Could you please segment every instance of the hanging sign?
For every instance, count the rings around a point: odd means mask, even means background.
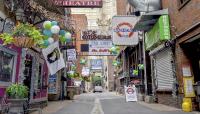
[[[59,6],[68,7],[77,7],[75,8],[80,7],[84,7],[93,8],[94,7],[99,8],[97,7],[101,8],[103,4],[102,0],[54,0],[54,3]]]
[[[114,16],[112,20],[112,32],[113,30],[112,34],[113,42],[115,45],[131,45],[133,46],[138,44],[138,32],[134,31],[134,27],[137,21],[137,18],[134,16]]]
[[[88,67],[84,67],[83,66],[81,75],[84,77],[86,77],[90,75],[90,69]]]
[[[127,86],[129,87],[125,86],[125,90],[126,100],[128,102],[133,101],[137,101],[137,96],[136,89],[135,85],[131,86]]]
[[[97,40],[99,41],[89,41],[89,55],[111,55],[111,52],[109,50],[112,46],[112,41],[108,40],[109,41],[105,40],[106,41],[102,40],[103,41]]]
[[[60,43],[56,42],[50,45],[46,48],[42,50],[43,55],[45,59],[49,70],[51,74],[52,75],[56,73],[58,71],[65,67],[65,64],[62,54],[60,53],[59,44]]]
[[[67,49],[67,60],[70,61],[75,61],[76,59],[76,50],[74,49]]]
[[[81,39],[84,40],[111,40],[111,34],[109,33],[106,34],[108,35],[103,35],[101,30],[83,30],[81,34]]]
[[[101,70],[103,66],[103,60],[101,59],[91,59],[90,61],[90,65],[92,70]]]

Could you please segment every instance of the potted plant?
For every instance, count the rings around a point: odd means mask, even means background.
[[[11,34],[7,33],[4,33],[0,35],[0,40],[1,38],[4,42],[4,45],[10,44],[14,43],[13,44],[19,47],[30,48],[34,46],[35,45],[39,45],[40,43],[44,38],[44,37],[38,29],[32,25],[31,25],[27,23],[25,24],[21,23],[15,27],[13,32]]]
[[[13,84],[6,89],[6,93],[8,97],[8,101],[11,105],[10,104],[10,109],[9,111],[13,113],[17,113],[21,112],[19,113],[23,112],[23,107],[24,103],[28,100],[28,88],[25,86],[21,84]]]

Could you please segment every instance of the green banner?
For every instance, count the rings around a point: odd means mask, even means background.
[[[152,49],[165,41],[170,40],[170,31],[169,20],[169,16],[167,15],[162,15],[157,22],[150,31],[145,34],[145,40],[146,50],[148,50]]]

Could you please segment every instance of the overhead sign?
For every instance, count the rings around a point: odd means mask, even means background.
[[[74,49],[67,49],[67,60],[70,61],[75,61],[76,59],[76,50]]]
[[[86,77],[90,75],[90,69],[87,67],[83,67],[82,69],[82,73],[81,73],[83,77]]]
[[[46,48],[42,50],[43,55],[45,59],[49,70],[51,75],[53,75],[58,71],[65,67],[65,64],[62,54],[60,53],[59,44],[60,43],[56,42],[50,45]]]
[[[116,45],[129,45],[133,46],[138,44],[138,32],[134,31],[134,27],[137,21],[137,17],[133,16],[114,16],[112,20],[112,33],[113,43]]]
[[[84,40],[111,40],[111,34],[107,33],[109,35],[103,35],[101,30],[83,30],[81,35],[81,39]]]
[[[54,0],[54,3],[59,6],[66,7],[88,7],[89,8],[94,7],[99,8],[97,7],[101,8],[103,4],[102,0]]]
[[[111,55],[110,51],[109,50],[112,46],[112,41],[106,41],[102,40],[100,41],[89,41],[89,55]]]
[[[101,70],[103,66],[103,60],[101,59],[91,59],[90,62],[90,66],[92,70]]]
[[[137,101],[137,97],[136,88],[133,84],[133,86],[127,86],[129,87],[125,86],[125,90],[126,100],[128,102],[133,101]]]

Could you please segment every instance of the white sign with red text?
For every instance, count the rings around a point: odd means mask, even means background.
[[[114,16],[112,20],[112,33],[113,43],[116,45],[133,45],[131,46],[137,45],[139,40],[138,39],[138,31],[137,33],[134,29],[134,27],[137,21],[137,17],[133,16]]]
[[[93,40],[89,41],[89,55],[111,55],[111,52],[109,50],[112,46],[112,41],[110,40],[102,40],[92,41]]]
[[[125,88],[126,102],[137,101],[137,94],[135,85],[131,86],[127,86],[129,87],[125,86]]]

